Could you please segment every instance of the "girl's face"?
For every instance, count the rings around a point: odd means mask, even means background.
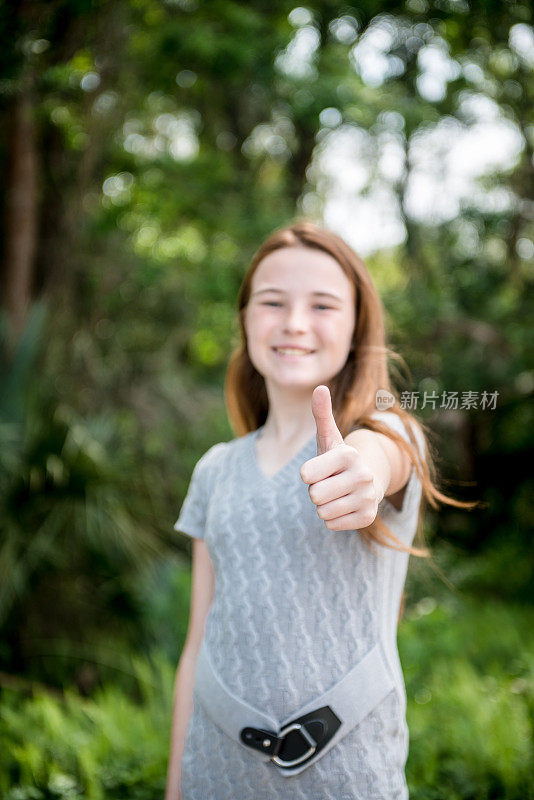
[[[326,252],[302,246],[281,248],[268,255],[260,262],[253,276],[249,301],[246,307],[244,321],[250,360],[268,384],[312,390],[318,385],[328,383],[345,365],[351,344],[355,323],[355,288],[336,260]]]

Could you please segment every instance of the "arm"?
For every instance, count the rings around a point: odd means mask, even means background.
[[[375,479],[379,502],[386,496],[395,507],[401,509],[404,492],[411,470],[411,462],[407,454],[393,441],[383,434],[363,429],[351,432],[344,440],[345,444],[354,447],[360,454],[363,460],[370,468]]]
[[[167,776],[165,800],[181,800],[181,764],[187,728],[193,706],[192,698],[197,657],[203,638],[206,618],[213,599],[215,576],[213,567],[206,543],[202,540],[195,538],[193,544],[191,602],[188,631],[177,670],[174,689],[170,752]]]

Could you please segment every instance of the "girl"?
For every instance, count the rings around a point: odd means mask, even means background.
[[[237,438],[212,446],[197,463],[175,529],[194,537],[189,631],[177,671],[166,800],[356,800],[408,798],[404,769],[408,748],[405,689],[396,644],[397,625],[409,554],[427,555],[426,549],[413,546],[414,535],[421,535],[422,493],[435,508],[438,500],[464,506],[438,492],[431,477],[432,462],[422,425],[401,408],[388,376],[382,305],[364,263],[339,236],[305,221],[273,233],[257,252],[241,286],[238,301],[242,342],[230,360],[226,382],[226,405]]]

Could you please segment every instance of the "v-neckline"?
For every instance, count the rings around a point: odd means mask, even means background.
[[[271,475],[267,475],[260,466],[257,455],[256,442],[264,426],[262,425],[250,434],[249,439],[249,449],[250,461],[258,478],[265,483],[275,483],[282,479],[298,458],[302,458],[304,464],[304,457],[311,445],[316,442],[316,438],[315,434],[283,465],[277,471]]]

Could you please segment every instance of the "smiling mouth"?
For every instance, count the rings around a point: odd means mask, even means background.
[[[304,356],[309,355],[315,352],[315,350],[306,350],[299,348],[280,348],[272,347],[273,351],[280,355],[285,356]]]

